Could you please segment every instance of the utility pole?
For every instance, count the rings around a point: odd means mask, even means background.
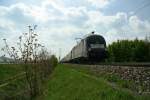
[[[59,63],[61,59],[61,48],[59,48]]]
[[[149,32],[148,38],[148,42],[150,42],[150,34]]]
[[[150,42],[150,34],[148,33],[145,38],[146,43],[147,42]]]

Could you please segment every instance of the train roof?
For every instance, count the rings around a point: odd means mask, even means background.
[[[81,41],[78,42],[73,48],[74,48],[83,40],[84,40],[91,36],[99,36],[103,38],[105,38],[103,36],[98,34],[94,34],[94,32],[90,32],[92,33],[87,34],[84,36],[83,37],[81,40]]]
[[[82,38],[85,39],[91,36],[98,36],[102,37],[104,36],[97,34],[93,34],[91,33],[86,35]]]

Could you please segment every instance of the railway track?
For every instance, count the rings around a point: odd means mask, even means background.
[[[150,67],[150,62],[142,63],[97,63],[93,62],[90,62],[86,63],[82,63],[82,65],[96,65],[109,66],[122,66],[122,67],[126,66],[131,67]]]
[[[98,65],[104,65],[117,66],[128,66],[141,67],[150,67],[150,63],[107,63],[109,64],[105,63],[101,63]]]

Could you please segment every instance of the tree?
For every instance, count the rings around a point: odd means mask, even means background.
[[[37,38],[38,34],[34,32],[37,26],[36,24],[35,26],[31,27],[32,26],[28,26],[29,30],[28,33],[23,33],[19,38],[19,42],[17,43],[18,47],[19,48],[14,47],[10,47],[7,42],[6,39],[3,39],[3,40],[5,44],[5,48],[4,46],[3,51],[7,52],[8,55],[16,61],[13,63],[19,63],[23,64],[25,72],[26,79],[29,86],[29,90],[31,99],[32,99],[40,93],[40,85],[41,80],[45,79],[51,72],[52,67],[56,66],[55,61],[49,62],[51,61],[49,60],[53,60],[54,58],[51,59],[50,56],[50,55],[44,47],[44,46],[39,43]],[[53,65],[51,66],[50,67],[50,63]]]
[[[150,42],[146,42],[143,40],[138,40],[137,38],[134,40],[119,40],[116,42],[114,42],[107,47],[109,54],[109,56],[108,61],[115,62],[149,62],[150,60]]]

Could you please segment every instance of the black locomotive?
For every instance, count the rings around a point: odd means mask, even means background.
[[[73,62],[78,63],[86,61],[100,61],[104,59],[105,57],[106,59],[106,42],[104,38],[105,37],[103,37],[100,35],[94,34],[94,32],[92,32],[92,33],[88,35],[82,39],[81,40],[77,45],[73,47],[73,49],[60,61],[63,62]]]

